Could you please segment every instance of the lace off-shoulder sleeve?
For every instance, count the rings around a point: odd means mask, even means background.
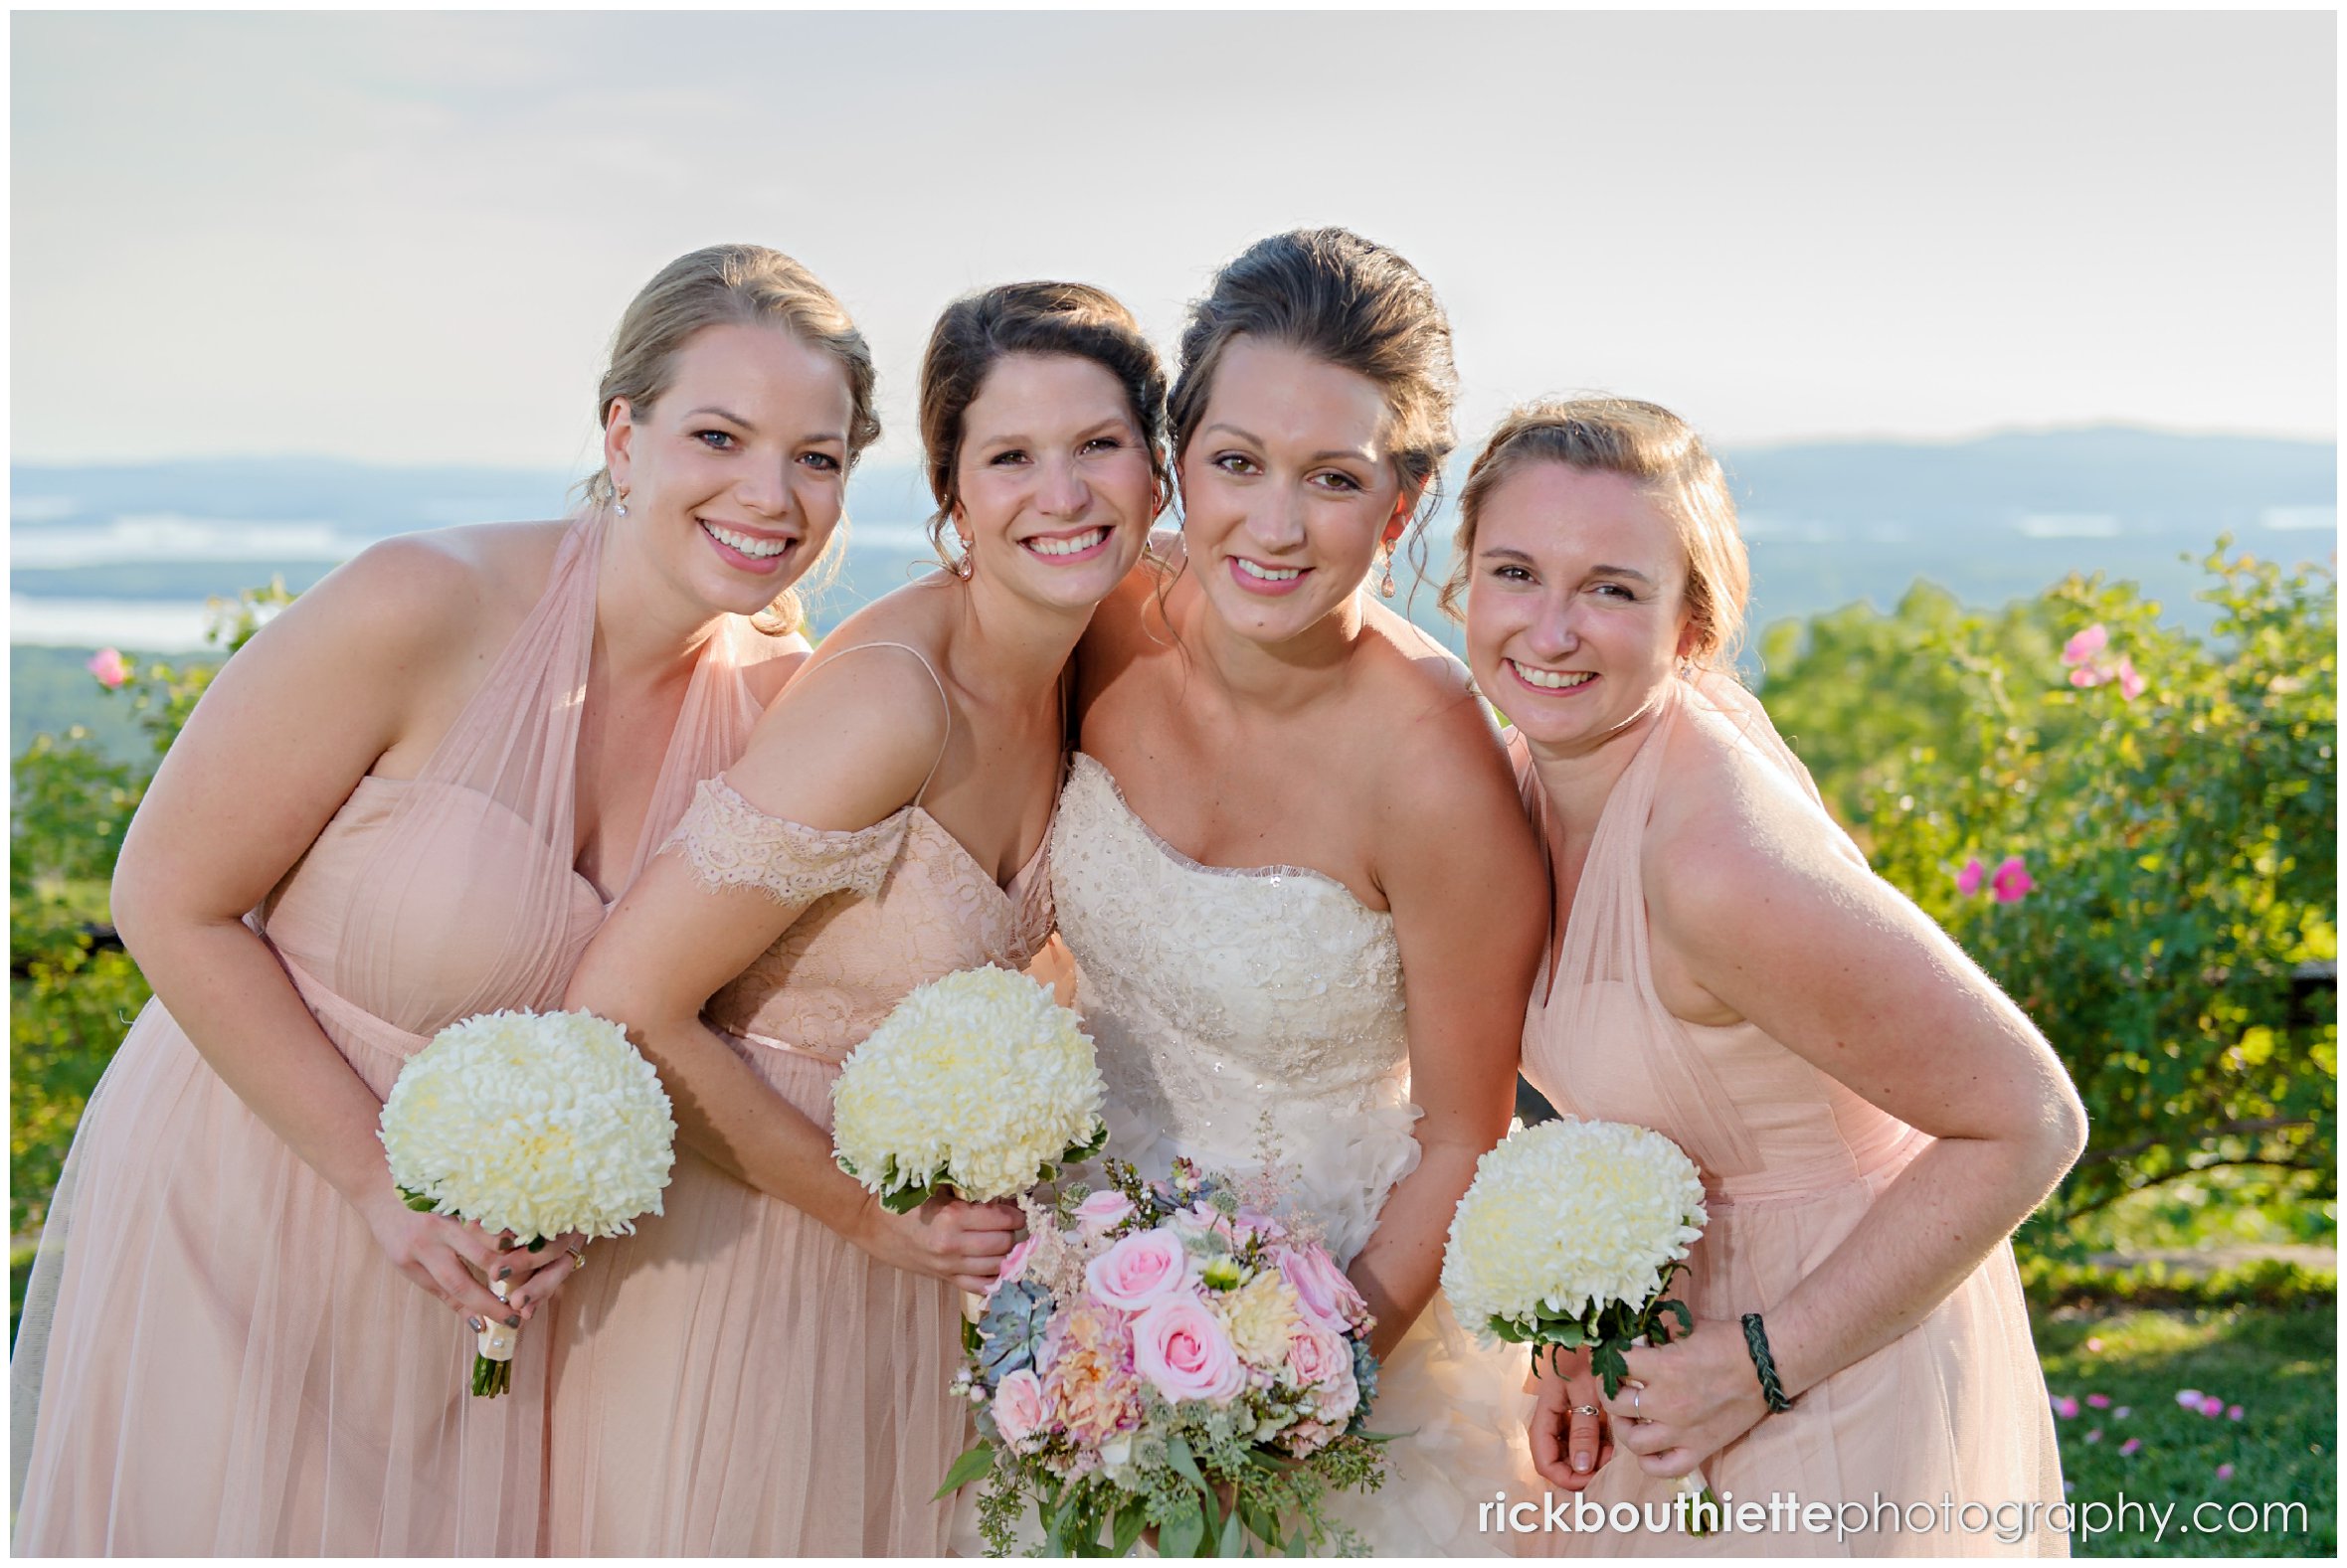
[[[781,903],[803,906],[842,889],[869,897],[877,894],[902,844],[911,819],[904,810],[867,827],[853,830],[817,829],[764,812],[719,778],[701,782],[693,801],[659,852],[679,854],[703,884],[718,892],[735,887],[757,887]]]

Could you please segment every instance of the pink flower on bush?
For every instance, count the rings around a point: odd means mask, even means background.
[[[1184,1293],[1157,1301],[1132,1324],[1135,1369],[1170,1401],[1200,1400],[1223,1404],[1237,1395],[1246,1387],[1246,1372],[1224,1326],[1197,1299]]]
[[[1959,894],[1970,898],[1979,892],[1986,878],[1986,869],[1978,857],[1971,857],[1954,879]]]
[[[2067,1396],[2053,1396],[2052,1403],[2054,1413],[2061,1419],[2074,1419],[2078,1416],[2080,1407],[2076,1399]]]
[[[2227,1418],[2236,1422],[2243,1421],[2245,1413],[2243,1407],[2237,1404],[2229,1407],[2226,1411]]]
[[[2222,1415],[2226,1408],[2225,1401],[2220,1397],[2212,1394],[2204,1396],[2198,1407],[2200,1413],[2205,1417],[2216,1417]]]
[[[2007,904],[2018,902],[2036,887],[2021,857],[2012,856],[2003,861],[1991,876],[1992,893],[1996,902]]]
[[[1189,1257],[1179,1238],[1161,1229],[1126,1236],[1085,1267],[1087,1289],[1100,1301],[1125,1311],[1140,1311],[1182,1287],[1189,1275]]]
[[[2129,1437],[2119,1448],[2118,1453],[2123,1457],[2130,1457],[2140,1450],[2141,1444],[2140,1439]]]
[[[1272,1254],[1274,1264],[1295,1293],[1304,1314],[1339,1335],[1351,1331],[1366,1310],[1366,1303],[1324,1247],[1311,1246],[1303,1248],[1276,1247]]]
[[[2147,683],[2137,671],[2128,657],[2122,655],[2112,673],[2120,688],[2122,698],[2131,702],[2146,689]]]
[[[2220,1465],[2215,1472],[2216,1478],[2220,1481],[2230,1481],[2235,1473],[2235,1467],[2229,1462]]]
[[[1041,1381],[1032,1370],[1023,1368],[1004,1376],[995,1390],[989,1410],[1004,1443],[1015,1451],[1028,1446],[1043,1427],[1048,1409]]]
[[[2097,1409],[2108,1409],[2112,1402],[2107,1394],[2091,1393],[2084,1398],[2087,1406]]]
[[[2098,621],[2084,628],[2070,638],[2063,649],[2062,658],[2065,665],[2076,666],[2086,664],[2108,644],[2108,633],[2103,624]]]
[[[87,667],[103,687],[110,690],[118,688],[127,682],[131,674],[131,667],[119,652],[112,647],[100,648],[88,662]]]
[[[1075,1210],[1074,1217],[1080,1233],[1088,1238],[1104,1235],[1133,1213],[1135,1206],[1131,1200],[1112,1188],[1089,1194]]]
[[[2102,1342],[2098,1336],[2089,1336],[2084,1343],[2084,1348],[2090,1353],[2099,1352],[2102,1348]]]

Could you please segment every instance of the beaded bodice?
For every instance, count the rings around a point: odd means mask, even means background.
[[[1225,868],[1199,864],[1165,842],[1127,805],[1113,778],[1097,760],[1075,756],[1053,833],[1051,867],[1059,929],[1080,968],[1078,1004],[1097,1043],[1112,1106],[1192,1153],[1212,1158],[1255,1158],[1268,1136],[1282,1159],[1296,1159],[1332,1117],[1398,1105],[1407,1099],[1408,1063],[1400,961],[1391,915],[1366,909],[1343,884],[1318,871],[1294,867]]]

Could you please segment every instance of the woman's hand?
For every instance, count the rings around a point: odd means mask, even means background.
[[[534,1253],[526,1245],[514,1244],[509,1233],[496,1239],[507,1246],[492,1262],[489,1276],[492,1284],[502,1279],[506,1286],[506,1301],[527,1322],[565,1281],[583,1268],[587,1238],[577,1232],[550,1238]]]
[[[1628,1374],[1617,1397],[1600,1400],[1615,1425],[1622,1446],[1638,1456],[1641,1467],[1649,1476],[1681,1478],[1756,1425],[1769,1411],[1738,1324],[1727,1320],[1699,1319],[1693,1331],[1665,1345],[1632,1348],[1625,1352]]]
[[[371,1199],[360,1208],[375,1241],[399,1273],[446,1305],[477,1330],[485,1320],[494,1319],[518,1326],[521,1313],[489,1291],[474,1271],[484,1276],[506,1265],[498,1260],[509,1256],[498,1247],[496,1238],[472,1224],[442,1215],[410,1209],[396,1191],[387,1187],[382,1197]]]
[[[1601,1385],[1589,1366],[1588,1352],[1550,1348],[1547,1371],[1532,1381],[1537,1399],[1531,1427],[1532,1456],[1537,1474],[1554,1485],[1575,1493],[1585,1488],[1615,1452],[1611,1427],[1600,1405]]]
[[[1003,1258],[1009,1253],[1025,1220],[1016,1204],[1006,1199],[981,1205],[954,1198],[933,1198],[908,1214],[891,1214],[869,1194],[849,1239],[879,1261],[904,1271],[944,1280],[964,1291],[981,1295],[994,1285]]]

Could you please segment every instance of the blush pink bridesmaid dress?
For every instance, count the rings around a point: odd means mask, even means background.
[[[1676,1289],[1698,1316],[1736,1321],[1779,1303],[1850,1233],[1882,1191],[1932,1139],[1871,1104],[1752,1025],[1698,1026],[1675,1017],[1658,998],[1650,967],[1641,847],[1673,726],[1699,722],[1792,776],[1813,800],[1817,791],[1754,698],[1726,678],[1712,676],[1681,683],[1604,805],[1552,974],[1544,963],[1529,1005],[1523,1072],[1561,1113],[1650,1127],[1674,1138],[1702,1167],[1711,1221]],[[1714,1492],[1765,1504],[1773,1492],[1795,1493],[1802,1502],[1929,1504],[2038,1504],[2038,1518],[2065,1496],[2049,1403],[2010,1244],[2003,1243],[1914,1329],[1802,1394],[1789,1412],[1770,1415],[1703,1466]],[[1988,1529],[1883,1527],[1855,1534],[1728,1531],[1698,1540],[1678,1531],[1520,1536],[1520,1547],[1562,1554],[1768,1555],[2068,1555],[2068,1533],[2043,1526],[2010,1543]],[[1662,1518],[1676,1484],[1646,1477],[1629,1451],[1619,1449],[1586,1493],[1599,1504],[1651,1503]],[[1545,802],[1528,763],[1521,769],[1529,806],[1541,820]],[[1819,832],[1840,833],[1819,806]]]
[[[738,1181],[681,1147],[663,1215],[615,1243],[596,1243],[590,1268],[557,1297],[547,1548],[552,1555],[693,1556],[943,1555],[953,1507],[930,1498],[972,1437],[968,1406],[947,1391],[961,1357],[962,1295],[945,1282],[887,1267],[801,1210]],[[789,1103],[827,1132],[830,1086],[848,1053],[917,985],[975,965],[1026,966],[1052,929],[1045,842],[1005,888],[917,802],[859,831],[817,830],[759,810],[720,778],[707,782],[668,845],[712,888],[756,887],[798,914],[784,936],[706,1006],[703,1018]]]
[[[361,1218],[215,1075],[157,998],[140,1013],[88,1105],[53,1203],[11,1364],[16,1551],[44,1555],[529,1555],[539,1544],[549,1333],[543,1312],[523,1332],[510,1395],[492,1401],[467,1394],[472,1335],[449,1308],[391,1269]],[[436,1030],[484,1009],[559,1007],[570,970],[606,912],[598,891],[573,869],[575,757],[592,647],[603,520],[596,512],[566,532],[543,595],[418,779],[363,778],[300,861],[250,918],[337,1048],[379,1097]],[[763,634],[730,616],[703,649],[673,733],[629,881],[678,817],[696,784],[737,756],[759,711],[740,671]]]

